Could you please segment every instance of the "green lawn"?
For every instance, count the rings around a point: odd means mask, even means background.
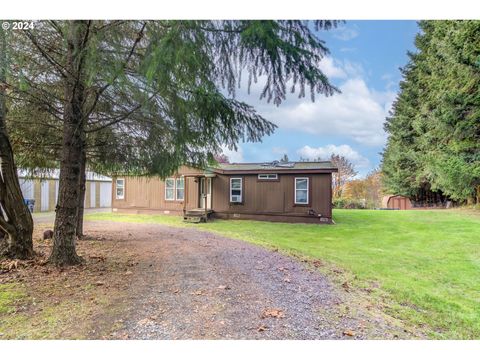
[[[129,215],[110,213],[89,214],[87,219],[134,222],[159,223],[175,226],[187,226],[220,233],[226,236],[270,247],[277,247],[288,252],[321,260],[327,263],[326,270],[337,267],[347,272],[339,276],[348,278],[357,289],[374,289],[369,296],[374,301],[385,304],[385,312],[423,329],[431,338],[480,339],[480,215],[474,212],[462,211],[401,211],[335,210],[334,215],[336,226],[322,225],[286,224],[250,221],[217,221],[199,225],[184,224],[179,217],[159,215]]]

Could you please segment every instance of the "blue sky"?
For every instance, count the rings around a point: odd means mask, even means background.
[[[278,128],[273,135],[264,138],[262,143],[247,143],[241,144],[238,152],[225,151],[232,162],[261,162],[280,158],[286,152],[291,160],[302,158],[328,158],[332,152],[339,153],[350,159],[355,165],[360,175],[364,175],[380,163],[380,154],[385,144],[386,136],[383,130],[383,123],[398,90],[398,85],[401,78],[399,68],[407,64],[407,50],[414,51],[414,38],[419,29],[415,21],[347,21],[345,24],[334,30],[320,32],[319,37],[325,40],[331,54],[322,60],[321,67],[333,84],[340,88],[343,93],[327,98],[319,95],[313,104],[309,97],[298,99],[298,95],[290,94],[286,101],[278,107],[265,101],[259,101],[259,93],[254,89],[249,96],[243,89],[238,98],[254,106],[263,116],[277,124]]]

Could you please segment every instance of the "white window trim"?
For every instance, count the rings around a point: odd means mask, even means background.
[[[295,204],[302,205],[308,205],[309,203],[309,178],[307,177],[295,177],[294,182],[294,190]],[[307,185],[306,189],[307,193],[306,202],[298,202],[297,199],[297,180],[307,180]],[[306,190],[304,189],[298,189],[301,190]]]
[[[117,178],[115,184],[116,186],[115,191],[115,195],[117,200],[123,200],[125,197],[125,179],[123,178]],[[118,189],[121,188],[122,190],[122,194],[120,197],[118,194]],[[120,181],[122,182],[122,186],[119,187],[118,182]]]
[[[278,180],[278,174],[258,174],[258,179],[261,180]]]
[[[165,181],[165,201],[175,201],[176,195],[176,179],[174,178],[166,178]],[[173,191],[173,198],[167,198],[167,190],[169,190],[172,189]],[[173,188],[167,188],[167,181],[169,180],[173,180]]]
[[[185,179],[182,175],[182,177],[175,178],[175,199],[178,201],[184,201],[185,199]],[[183,198],[179,198],[177,197],[178,193],[178,189],[184,190],[183,191]],[[182,187],[178,188],[177,185],[178,180],[183,180],[183,189]]]
[[[230,202],[233,203],[242,203],[243,199],[243,178],[237,177],[233,178],[230,178]],[[240,180],[240,201],[233,201],[232,196],[232,184],[233,180]],[[236,189],[234,190],[239,190],[237,189]],[[236,194],[235,196],[237,196]]]

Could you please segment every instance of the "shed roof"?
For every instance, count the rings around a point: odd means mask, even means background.
[[[18,169],[17,173],[18,173],[19,178],[23,178],[36,179],[34,178],[43,179],[54,179],[59,180],[60,170],[58,169],[38,169],[32,170],[22,169]],[[112,180],[111,178],[91,171],[86,171],[86,180],[91,181],[96,181],[111,182]]]

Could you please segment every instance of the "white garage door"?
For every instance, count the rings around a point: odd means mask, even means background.
[[[41,211],[48,211],[49,209],[49,182],[47,181],[42,181],[41,184]]]
[[[111,207],[112,189],[112,184],[109,182],[101,182],[100,185],[100,207]]]
[[[90,206],[91,208],[95,208],[96,206],[96,184],[95,182],[91,182],[90,185]]]
[[[56,206],[58,202],[59,188],[59,180],[55,180],[55,206]]]

